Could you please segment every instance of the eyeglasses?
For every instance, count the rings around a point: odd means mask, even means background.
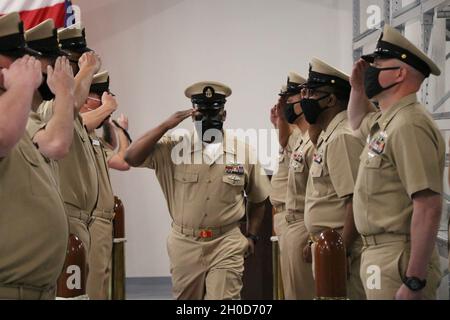
[[[97,98],[91,97],[86,98],[94,101],[101,102],[102,102],[102,100]]]

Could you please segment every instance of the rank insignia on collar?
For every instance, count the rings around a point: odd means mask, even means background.
[[[240,164],[229,164],[225,166],[225,172],[226,174],[243,175],[244,173],[244,166]]]

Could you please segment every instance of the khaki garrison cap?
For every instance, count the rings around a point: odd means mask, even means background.
[[[49,57],[68,56],[68,53],[61,50],[58,40],[57,31],[55,27],[53,19],[47,19],[41,23],[25,32],[25,38],[28,45],[32,49],[40,51],[44,56]]]
[[[438,76],[442,73],[437,65],[422,51],[413,44],[397,30],[388,25],[385,25],[376,47],[375,52],[371,54],[362,56],[363,59],[371,63],[375,58],[386,59],[395,58],[411,66],[422,73],[426,78],[431,74]]]
[[[0,17],[0,54],[13,57],[21,57],[27,54],[38,57],[41,56],[41,53],[28,47],[25,40],[23,23],[20,18],[20,15],[16,12]]]

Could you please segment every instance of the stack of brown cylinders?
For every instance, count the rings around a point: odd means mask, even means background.
[[[332,229],[328,229],[320,234],[315,245],[314,255],[316,292],[317,299],[322,300],[331,300],[346,299],[347,295],[346,284],[347,275],[346,268],[346,252],[343,239],[339,233]]]
[[[87,295],[86,294],[87,264],[86,250],[81,240],[76,236],[70,233],[67,251],[63,271],[60,276],[57,283],[57,297],[67,299],[71,299]]]
[[[114,210],[115,216],[113,221],[114,235],[114,239],[112,259],[112,300],[125,300],[125,253],[125,244],[126,240],[125,235],[125,218],[124,207],[122,201],[117,197],[115,197],[115,203]]]

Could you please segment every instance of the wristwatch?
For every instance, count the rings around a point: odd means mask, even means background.
[[[130,144],[134,141],[131,138],[131,137],[126,129],[125,129],[121,126],[120,126],[118,122],[114,120],[112,120],[113,124],[118,128],[121,129],[124,134],[129,142]]]
[[[419,291],[426,287],[426,280],[420,280],[419,278],[415,277],[406,277],[403,281],[406,286],[412,291]]]
[[[247,234],[247,236],[246,237],[252,240],[254,240],[252,241],[256,244],[260,239],[260,237],[252,234]]]

